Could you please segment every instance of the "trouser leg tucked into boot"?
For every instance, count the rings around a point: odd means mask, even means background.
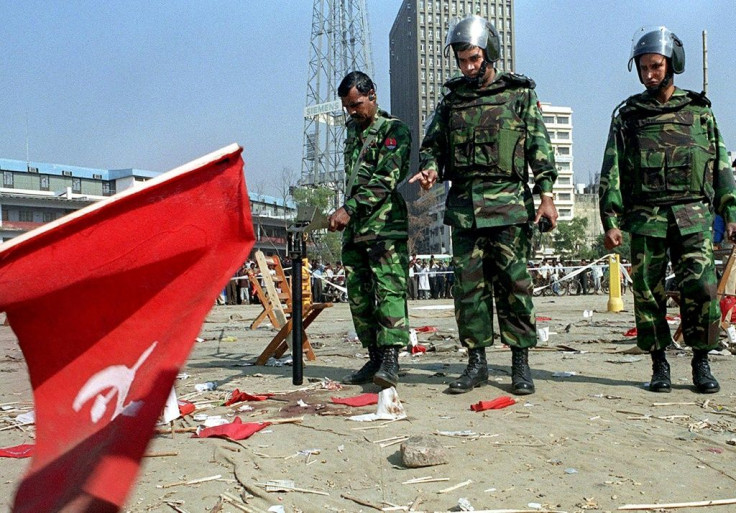
[[[375,374],[373,378],[373,383],[383,388],[395,387],[398,383],[398,375],[399,369],[398,356],[400,348],[399,346],[384,346],[379,348],[381,352],[381,364],[379,369]]]
[[[535,389],[531,374],[530,368],[528,364],[528,348],[512,348],[512,393],[519,395],[528,395],[534,393]]]
[[[660,349],[651,352],[652,366],[652,376],[650,383],[649,390],[653,392],[669,393],[671,390],[670,367],[666,359],[665,350]]]
[[[450,384],[448,391],[454,394],[458,394],[467,392],[478,386],[486,384],[488,377],[488,372],[485,347],[468,349],[468,364],[466,368],[458,379]]]
[[[691,364],[692,368],[693,382],[698,393],[716,393],[720,391],[720,386],[717,380],[711,373],[708,361],[708,350],[695,350]]]
[[[369,355],[369,361],[364,364],[362,368],[357,371],[346,376],[342,380],[342,384],[363,384],[372,382],[374,376],[381,366],[381,353],[378,347],[374,345],[367,347]]]

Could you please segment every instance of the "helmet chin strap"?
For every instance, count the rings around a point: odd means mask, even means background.
[[[668,87],[672,83],[673,73],[669,70],[662,81],[657,85],[653,87],[644,87],[651,93],[658,93]]]
[[[482,63],[478,73],[475,77],[465,79],[474,87],[479,88],[482,86],[487,69],[487,66],[489,62],[485,57]]]

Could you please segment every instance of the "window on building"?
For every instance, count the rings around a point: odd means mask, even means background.
[[[75,193],[81,193],[81,188],[82,190],[81,183],[81,179],[79,178],[73,178],[72,183],[72,191]]]
[[[3,171],[3,186],[6,187],[10,188],[14,187],[14,175],[13,173],[9,171],[5,171],[4,173]]]
[[[50,191],[49,186],[50,180],[48,175],[40,175],[40,190],[45,191]]]
[[[568,131],[558,131],[557,134],[557,138],[560,139],[565,140],[569,140],[570,138],[570,132]]]
[[[569,124],[570,120],[569,116],[557,116],[557,122],[560,124]]]
[[[112,183],[110,182],[103,182],[102,185],[102,189],[103,195],[107,195],[106,196],[115,194],[115,189]]]
[[[557,148],[557,152],[559,155],[563,155],[566,156],[570,155],[570,147],[566,146],[560,146],[558,147]]]
[[[543,115],[543,121],[545,124],[546,125],[552,124],[556,121],[555,120],[554,116],[548,115]]]
[[[569,162],[558,162],[557,165],[557,169],[560,171],[570,171],[571,167],[571,163]]]
[[[46,223],[50,222],[55,220],[56,218],[55,214],[52,212],[43,212],[43,222]]]
[[[571,196],[570,193],[558,193],[557,196],[557,200],[560,201],[569,201],[571,200]]]
[[[559,185],[570,185],[572,182],[572,177],[570,176],[558,176],[556,183]]]
[[[33,210],[22,209],[20,210],[19,211],[19,221],[24,222],[32,222],[33,220]]]
[[[559,212],[559,216],[563,218],[567,218],[571,217],[571,210],[569,209],[560,209]]]

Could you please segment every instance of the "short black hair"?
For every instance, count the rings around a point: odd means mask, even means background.
[[[367,94],[372,90],[376,90],[374,83],[368,75],[360,71],[354,71],[349,73],[344,77],[339,86],[337,91],[340,98],[346,97],[354,86],[361,94]]]

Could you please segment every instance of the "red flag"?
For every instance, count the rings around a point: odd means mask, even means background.
[[[31,465],[17,492],[13,509],[15,513],[46,511],[117,511],[124,503],[157,420],[175,380],[215,299],[252,248],[254,237],[240,148],[232,145],[123,192],[0,245],[0,311],[5,311],[25,357],[34,393],[37,431],[36,448]]]

